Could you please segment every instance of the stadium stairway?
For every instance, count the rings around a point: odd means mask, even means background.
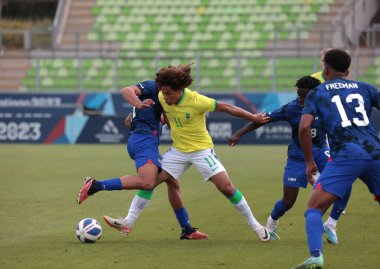
[[[91,30],[95,22],[96,17],[92,15],[92,9],[96,4],[96,0],[83,0],[79,1],[71,1],[62,40],[61,44],[59,44],[59,49],[76,49],[77,37],[75,33],[81,28],[81,32],[79,36],[79,41],[81,45],[81,49],[84,50],[98,49],[100,45],[96,42],[92,42],[87,39],[87,35]]]
[[[0,58],[0,92],[15,91],[21,87],[22,80],[27,72],[27,70],[31,67],[27,51],[20,49],[4,49]]]

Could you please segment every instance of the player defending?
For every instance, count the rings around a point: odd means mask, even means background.
[[[317,115],[326,130],[328,136],[331,154],[333,161],[328,163],[315,185],[308,202],[308,208],[305,214],[306,222],[306,228],[310,257],[294,269],[314,269],[323,267],[322,241],[323,229],[322,217],[324,213],[335,200],[342,198],[358,177],[367,185],[371,193],[378,197],[380,196],[380,140],[370,121],[372,107],[380,108],[380,92],[373,86],[369,84],[346,79],[351,61],[350,57],[344,50],[334,49],[326,53],[324,75],[327,81],[310,92],[306,99],[300,126],[300,142],[304,153],[306,164],[306,173],[309,181],[312,182],[312,174],[316,172],[317,168],[313,158],[312,151],[311,127]]]
[[[309,90],[313,89],[320,84],[319,80],[310,76],[304,76],[297,81],[296,84],[298,98],[292,101],[278,109],[268,114],[270,118],[270,122],[286,121],[291,125],[292,133],[292,139],[291,143],[288,147],[288,157],[283,177],[283,195],[282,199],[276,202],[267,221],[266,227],[271,233],[271,240],[275,239],[273,232],[276,232],[279,220],[287,211],[291,209],[296,201],[300,187],[307,188],[308,181],[305,172],[306,166],[298,135],[299,131],[299,126],[305,99]],[[318,171],[323,171],[329,158],[329,149],[326,140],[326,134],[319,120],[317,119],[313,122],[312,129],[312,134],[313,156],[317,163]],[[264,124],[249,123],[230,137],[229,144],[232,146],[236,145],[242,136],[249,132],[259,128]],[[341,200],[344,201],[333,207],[331,214],[334,218],[338,218],[348,201],[350,192]],[[331,230],[335,233],[328,233],[328,241],[334,244],[339,243],[335,231],[336,222],[332,228],[328,223],[325,227],[326,230]]]
[[[163,168],[169,175],[167,176],[177,179],[193,164],[201,174],[205,181],[210,181],[215,184],[219,191],[224,194],[236,210],[241,213],[248,223],[251,229],[254,231],[261,241],[269,241],[270,236],[266,228],[261,225],[254,217],[250,208],[242,193],[233,185],[225,169],[219,160],[213,148],[213,142],[206,128],[206,113],[215,111],[219,112],[223,112],[252,121],[260,123],[264,123],[268,121],[268,117],[260,113],[254,115],[238,107],[211,99],[187,88],[192,83],[191,70],[191,65],[181,65],[179,66],[170,66],[159,71],[156,76],[156,81],[160,89],[159,100],[163,107],[164,112],[170,124],[173,143],[169,151],[164,155],[163,164]]]
[[[156,177],[162,171],[158,146],[162,128],[161,121],[162,108],[158,100],[158,87],[154,81],[145,81],[125,88],[121,91],[124,98],[127,101],[133,106],[133,117],[130,135],[127,146],[130,157],[134,160],[138,175],[127,175],[117,178],[98,181],[90,177],[85,179],[83,186],[80,190],[77,202],[80,204],[91,195],[97,192],[107,190],[107,191],[127,189],[140,189],[135,196],[132,203],[127,218],[114,219],[104,215],[105,222],[112,227],[120,231],[126,236],[130,233],[133,225],[138,216],[148,204],[152,198],[153,190],[158,183]],[[170,178],[166,181],[168,188],[168,192],[169,200],[179,223],[182,229],[180,239],[206,239],[209,237],[192,226],[191,226],[186,208],[184,207],[178,181]]]

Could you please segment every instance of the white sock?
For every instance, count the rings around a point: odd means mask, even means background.
[[[336,228],[337,222],[338,221],[334,219],[329,216],[327,220],[327,221],[323,224],[327,226],[331,226],[335,228]]]
[[[262,226],[261,225],[255,218],[249,206],[244,197],[243,195],[242,198],[237,204],[233,204],[234,208],[238,210],[243,216],[247,221],[248,225],[250,226],[253,231],[260,231]]]
[[[127,226],[132,228],[132,227],[142,211],[143,211],[150,201],[150,199],[146,199],[141,197],[136,194],[134,197],[130,207],[129,210],[128,214],[124,219],[126,222]]]
[[[268,227],[268,230],[272,232],[277,229],[278,224],[279,222],[279,218],[278,220],[274,220],[271,216],[272,215],[269,215],[266,226],[267,229]]]

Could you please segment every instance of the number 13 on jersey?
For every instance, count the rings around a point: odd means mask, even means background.
[[[363,118],[362,120],[356,117],[352,118],[353,123],[358,126],[367,126],[369,123],[369,119],[366,112],[364,104],[364,100],[362,96],[361,95],[356,93],[357,94],[349,94],[346,98],[346,103],[352,103],[353,100],[357,100],[358,104],[359,105],[354,108],[356,112],[361,114]],[[337,107],[339,113],[342,120],[341,124],[343,128],[344,127],[352,126],[352,122],[349,120],[346,112],[342,103],[342,101],[339,95],[335,95],[331,100],[331,102],[335,103]]]

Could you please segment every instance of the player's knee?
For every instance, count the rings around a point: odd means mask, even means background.
[[[153,178],[144,178],[144,179],[141,183],[140,189],[147,190],[153,190],[156,186],[156,180]]]
[[[168,188],[173,189],[178,189],[180,188],[178,180],[176,180],[172,178],[172,179],[165,181],[167,185]]]
[[[221,186],[220,191],[227,197],[232,197],[235,193],[235,187],[230,183],[228,183]]]

